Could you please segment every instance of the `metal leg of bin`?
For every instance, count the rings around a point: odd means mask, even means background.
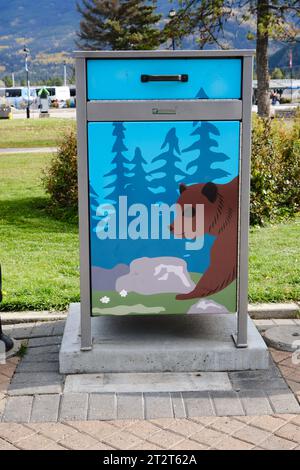
[[[79,216],[80,256],[80,278],[81,322],[81,350],[85,351],[92,349],[91,324],[90,291],[90,265],[89,261],[90,253],[89,224],[89,202],[88,187],[89,177],[88,173],[87,138],[87,123],[86,100],[86,64],[84,58],[77,58],[76,63],[76,78],[77,100],[77,135],[78,157]]]
[[[248,243],[249,221],[250,185],[250,166],[251,144],[251,125],[252,91],[252,79],[253,61],[252,57],[244,57],[243,62],[243,77],[242,100],[243,104],[242,119],[241,154],[240,167],[240,206],[239,211],[240,215],[239,226],[239,255],[238,264],[239,262],[238,302],[237,335],[233,337],[237,348],[243,348],[247,347],[248,313]]]

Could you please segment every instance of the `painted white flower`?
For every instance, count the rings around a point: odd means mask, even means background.
[[[107,296],[102,296],[104,297],[100,298],[100,302],[104,304],[106,304],[110,302],[110,298]]]
[[[128,292],[124,289],[119,292],[119,293],[121,297],[127,297],[128,293]]]

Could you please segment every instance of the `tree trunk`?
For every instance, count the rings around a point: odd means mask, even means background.
[[[270,117],[270,104],[269,81],[268,51],[269,35],[268,31],[269,21],[269,0],[257,0],[257,31],[256,54],[256,60],[257,80],[258,86],[257,90],[258,104],[258,114],[263,117]]]

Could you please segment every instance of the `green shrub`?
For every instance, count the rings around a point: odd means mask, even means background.
[[[300,208],[300,122],[296,120],[294,125],[290,132],[281,132],[280,135],[281,150],[280,157],[280,172],[278,184],[278,203],[283,215],[293,216]]]
[[[300,125],[299,120],[296,116],[293,126],[289,126],[281,120],[277,120],[263,119],[255,116],[253,121],[252,142],[251,177],[250,222],[253,225],[263,225],[269,221],[274,221],[284,217],[294,216],[300,207]]]
[[[285,96],[281,96],[280,101],[281,104],[290,104],[292,101],[293,100],[289,97]]]
[[[50,195],[50,209],[58,216],[63,216],[72,217],[77,214],[78,198],[77,167],[77,143],[74,131],[68,131],[64,136],[59,146],[58,150],[52,159],[50,165],[44,172],[43,181],[46,192]]]

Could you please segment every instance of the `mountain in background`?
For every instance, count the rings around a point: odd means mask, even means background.
[[[73,66],[72,53],[77,47],[75,43],[76,39],[76,32],[79,28],[80,16],[76,9],[76,0],[16,0],[0,0],[0,76],[15,72],[16,82],[25,78],[24,71],[24,55],[23,51],[24,43],[30,50],[30,69],[32,82],[41,79],[45,80],[54,76],[63,76],[63,61],[69,63],[68,70],[69,81],[73,74]],[[254,24],[239,26],[234,20],[227,23],[225,30],[225,38],[221,40],[226,43],[227,47],[236,48],[254,48],[255,43],[247,40],[247,31],[254,28]],[[176,2],[170,3],[166,0],[157,0],[157,9],[166,19],[170,9],[176,6]],[[191,37],[184,40],[182,47],[188,49],[197,48],[195,38]]]
[[[54,74],[62,75],[63,71],[62,66],[63,61],[71,62],[71,53],[75,48],[74,42],[79,22],[79,15],[76,10],[76,0],[42,0],[38,1],[32,0],[0,0],[0,73],[8,73],[15,72],[17,78],[21,77],[24,67],[24,57],[23,48],[25,43],[30,50],[31,54],[30,67],[33,79],[37,76],[42,76],[46,79]]]
[[[270,68],[273,68],[278,67],[282,69],[287,69],[289,68],[290,58],[290,50],[292,47],[293,59],[293,67],[297,67],[296,68],[300,66],[300,43],[291,46],[290,45],[286,45],[281,48],[273,54],[270,58],[269,62]]]

